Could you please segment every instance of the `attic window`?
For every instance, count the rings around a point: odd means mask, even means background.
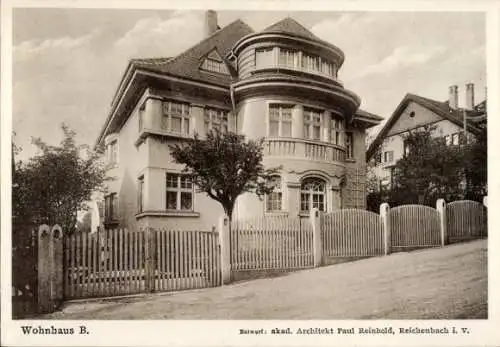
[[[226,66],[223,61],[215,60],[217,59],[209,58],[207,56],[203,62],[201,67],[205,70],[218,73],[225,74],[229,74],[229,73]]]
[[[412,118],[415,117],[415,113],[413,110],[410,114],[411,119]]]

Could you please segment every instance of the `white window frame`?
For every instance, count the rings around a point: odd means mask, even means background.
[[[255,53],[255,67],[260,68],[272,67],[275,66],[274,47],[259,47],[261,48],[256,48]],[[262,57],[265,59],[258,59],[258,57]]]
[[[172,100],[166,100],[162,102],[162,130],[169,132],[178,134],[189,135],[190,131],[191,124],[190,115],[190,104],[185,102]],[[180,131],[172,129],[172,118],[181,118],[181,127]],[[173,105],[177,105],[181,107],[181,114],[172,112]]]
[[[385,151],[384,154],[384,163],[388,163],[393,162],[394,156],[394,151],[390,150],[392,151]]]
[[[105,216],[105,221],[114,221],[118,220],[118,194],[115,192],[108,194],[105,197],[105,203],[104,205],[105,209],[104,218]]]
[[[304,138],[316,141],[322,141],[322,135],[324,126],[323,123],[323,119],[325,114],[324,110],[318,109],[313,107],[305,106],[303,108],[303,120]],[[315,128],[319,128],[319,137],[315,137],[314,132]],[[309,117],[305,117],[307,112]]]
[[[269,137],[291,137],[293,130],[292,131],[293,123],[292,119],[293,117],[293,113],[294,105],[289,103],[274,102],[270,102],[268,105],[268,130],[267,132]],[[278,123],[278,134],[271,134],[271,123]],[[284,123],[289,124],[290,133],[285,135],[284,131]],[[277,108],[278,113],[276,119],[273,119],[271,109]],[[289,118],[284,111],[286,110],[290,110]]]
[[[107,146],[107,155],[108,165],[114,165],[118,164],[118,139],[115,138],[114,140],[110,141],[108,145]]]
[[[137,184],[137,209],[139,213],[140,213],[144,212],[145,200],[145,190],[144,192],[145,184],[145,177],[146,176],[142,175],[138,177]]]
[[[212,58],[206,57],[203,62],[202,65],[202,69],[205,70],[212,72],[229,75],[229,73],[226,66],[224,62]]]
[[[187,179],[187,175],[171,172],[167,172],[165,176],[166,191],[165,194],[165,206],[166,210],[173,211],[194,211],[194,185],[191,181]],[[182,194],[191,194],[191,208],[187,209],[182,207]],[[168,207],[168,193],[176,193],[176,209],[168,208]],[[176,175],[176,187],[169,186],[169,178]],[[186,179],[187,184],[189,184],[189,187],[182,187],[183,179]]]
[[[345,125],[345,120],[340,117],[332,113],[330,119],[330,142],[337,145],[342,146],[344,146],[343,131],[344,133]]]
[[[327,182],[323,178],[314,176],[310,176],[302,179],[300,189],[300,211],[303,213],[311,211],[312,208],[317,207],[320,211],[327,212]],[[311,186],[313,184],[318,184],[322,185],[322,190],[318,190]],[[322,197],[322,202],[315,202],[314,199],[315,196]],[[307,209],[303,208],[307,203]],[[323,208],[318,208],[321,204]],[[305,196],[307,200],[303,200]]]
[[[291,48],[279,47],[277,60],[278,62],[278,66],[287,68],[296,69],[296,62],[298,61],[299,51],[299,50]],[[283,62],[282,63],[282,58],[283,56],[285,61]]]
[[[451,136],[451,145],[459,145],[460,143],[460,138],[459,133],[453,133]]]
[[[282,185],[282,181],[281,176],[276,175],[271,177],[272,183],[274,186],[273,192],[266,195],[266,212],[279,212],[283,210],[283,200]]]
[[[222,132],[227,132],[229,128],[228,112],[224,110],[220,109],[212,108],[204,108],[204,128],[206,133],[215,129],[217,129]]]

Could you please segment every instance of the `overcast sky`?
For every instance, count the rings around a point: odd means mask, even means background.
[[[56,143],[61,139],[59,126],[62,121],[78,132],[78,142],[93,144],[107,116],[112,97],[130,58],[172,56],[177,55],[202,39],[204,13],[199,11],[71,9],[13,9],[13,127],[16,134],[16,143],[23,147],[23,159],[35,153],[30,143],[31,136],[40,137],[50,143]],[[484,99],[486,82],[485,51],[485,16],[481,13],[442,13],[326,12],[272,12],[218,11],[219,25],[224,26],[239,18],[256,30],[260,30],[290,15],[321,38],[337,46],[345,52],[346,60],[338,74],[345,86],[361,97],[363,109],[387,118],[407,92],[443,101],[447,99],[449,85],[459,84],[460,105],[464,104],[465,83],[475,83],[476,104]]]

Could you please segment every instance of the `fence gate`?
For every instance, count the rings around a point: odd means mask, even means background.
[[[37,295],[38,291],[38,234],[36,228],[30,225],[17,226],[13,224],[12,239],[12,315],[13,319],[23,318],[33,314],[37,313],[38,309]]]
[[[64,293],[66,299],[114,296],[159,291],[169,291],[217,286],[221,284],[220,265],[220,257],[217,232],[187,231],[145,229],[130,231],[126,229],[108,229],[98,234],[78,233],[66,236],[64,254]]]
[[[389,215],[391,228],[391,240],[392,247],[399,248],[407,247],[411,248],[422,247],[439,246],[441,241],[440,238],[440,227],[439,214],[436,209],[427,206],[419,205],[403,205],[390,209]]]
[[[474,201],[466,200],[452,202],[446,205],[447,225],[447,230],[450,243],[462,240],[487,236],[487,208],[482,204]]]
[[[313,267],[313,245],[312,228],[308,219],[281,217],[267,217],[233,221],[231,228],[231,271],[248,270],[277,270]]]
[[[380,218],[378,214],[368,211],[356,209],[345,209],[329,213],[327,213],[323,216],[322,223],[323,254],[327,257],[348,257],[369,256],[384,255],[384,234]]]

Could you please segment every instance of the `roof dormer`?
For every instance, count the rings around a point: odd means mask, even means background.
[[[229,71],[224,61],[216,49],[211,50],[206,56],[202,57],[202,62],[200,66],[200,70],[204,71],[217,73],[222,74],[229,75]]]

